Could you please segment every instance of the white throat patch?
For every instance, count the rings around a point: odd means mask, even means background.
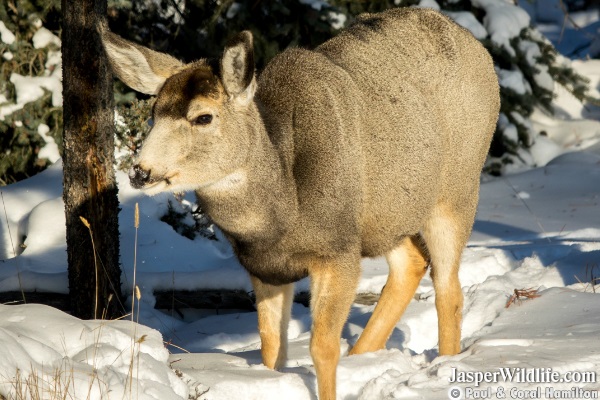
[[[243,185],[247,182],[247,174],[245,170],[237,170],[221,179],[207,185],[206,188],[212,190],[223,191],[227,191],[235,189]]]

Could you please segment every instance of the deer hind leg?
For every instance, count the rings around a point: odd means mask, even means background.
[[[261,342],[261,353],[264,365],[275,370],[284,366],[287,356],[287,335],[294,290],[294,285],[292,284],[277,286],[266,284],[261,281],[257,278],[251,276],[251,279],[256,297],[257,310],[258,314],[258,325]]]
[[[334,400],[336,396],[336,372],[340,354],[340,339],[342,330],[355,297],[355,293],[360,275],[360,263],[358,257],[352,261],[329,260],[325,261],[321,260],[312,264],[309,270],[311,281],[311,309],[313,321],[310,350],[317,376],[318,390],[318,400]]]
[[[465,213],[465,208],[461,209],[462,213],[455,212],[449,207],[438,204],[427,222],[423,231],[423,235],[431,258],[431,274],[436,295],[435,301],[438,318],[439,355],[453,355],[460,352],[461,327],[463,301],[463,295],[458,276],[460,258],[471,231],[475,210],[474,206],[471,211]]]
[[[405,237],[399,246],[390,251],[386,256],[389,266],[389,272],[388,279],[373,313],[359,339],[349,354],[358,354],[383,349],[395,326],[413,297],[418,286],[427,269],[428,264],[423,246],[420,242],[420,237]]]

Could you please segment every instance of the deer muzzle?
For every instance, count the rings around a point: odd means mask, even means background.
[[[130,183],[133,188],[140,189],[142,188],[151,182],[150,176],[152,171],[143,169],[138,163],[130,169],[128,174],[130,181]]]

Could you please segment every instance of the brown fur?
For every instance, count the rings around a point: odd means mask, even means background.
[[[317,376],[319,400],[328,399],[334,400],[336,396],[336,369],[340,356],[340,336],[352,303],[354,299],[354,293],[360,277],[359,259],[345,258],[330,259],[316,258],[308,263],[311,280],[311,311],[313,320],[310,350]]]
[[[195,190],[201,205],[230,240],[239,259],[250,274],[256,290],[264,363],[272,368],[283,365],[286,351],[285,338],[291,303],[291,283],[310,275],[313,322],[311,346],[321,399],[335,399],[335,371],[340,354],[339,339],[360,276],[359,257],[387,255],[391,273],[379,304],[352,353],[381,349],[413,295],[430,261],[438,311],[440,355],[460,352],[462,293],[458,279],[459,258],[472,229],[478,197],[479,177],[499,112],[498,84],[490,56],[471,34],[440,14],[430,10],[410,8],[360,16],[355,24],[313,51],[289,48],[269,63],[257,82],[254,78],[251,35],[245,31],[227,46],[219,65],[201,61],[182,67],[173,62],[173,74],[162,81],[155,111],[156,124],[146,142],[131,173],[132,184],[153,193],[165,190]],[[153,55],[109,36],[106,48],[118,75],[128,84],[140,85],[130,69],[153,70],[152,62],[139,57]],[[151,83],[144,90],[151,94],[164,68],[144,80]],[[209,124],[196,118],[209,115]]]
[[[373,314],[355,346],[351,349],[350,354],[360,354],[383,349],[396,324],[407,307],[428,267],[427,256],[421,246],[419,237],[405,237],[397,248],[391,250],[386,256],[390,269],[388,279]]]
[[[259,318],[258,323],[259,332],[261,337],[261,353],[264,364],[269,368],[276,369],[283,367],[287,356],[287,334],[290,316],[285,310],[290,309],[293,299],[293,284],[276,286],[265,284],[257,278],[252,277],[252,282],[256,298],[256,304]]]

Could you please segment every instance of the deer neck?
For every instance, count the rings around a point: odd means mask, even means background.
[[[291,179],[285,179],[289,175],[285,170],[278,151],[269,139],[266,129],[263,124],[256,124],[246,163],[219,181],[200,189],[196,193],[203,209],[216,225],[230,237],[241,242],[273,242],[279,240],[296,218],[297,212],[297,204],[295,190]]]

